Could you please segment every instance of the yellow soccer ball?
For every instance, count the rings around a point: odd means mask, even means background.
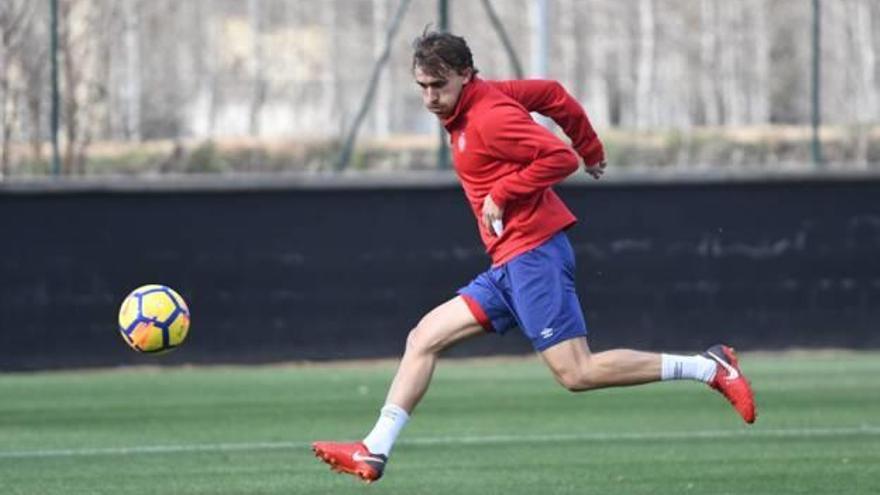
[[[187,305],[181,296],[169,287],[158,285],[145,285],[134,290],[125,299],[120,308],[118,320],[120,332],[127,343],[138,352],[149,353],[158,353],[173,349],[181,344],[187,336],[190,324],[190,312]]]

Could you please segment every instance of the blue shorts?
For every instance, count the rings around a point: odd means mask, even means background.
[[[466,286],[458,291],[480,323],[488,331],[504,334],[507,330],[518,326],[529,339],[536,350],[541,351],[565,340],[587,335],[586,324],[576,292],[574,280],[575,261],[572,247],[565,233],[560,232],[539,246],[479,275]]]

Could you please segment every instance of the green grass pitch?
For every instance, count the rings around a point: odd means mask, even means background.
[[[0,494],[430,494],[539,494],[880,494],[880,353],[824,353],[744,354],[740,359],[754,386],[758,401],[758,422],[746,427],[720,395],[697,383],[673,383],[572,394],[558,386],[538,359],[441,360],[432,388],[404,432],[381,482],[370,486],[334,473],[312,456],[309,441],[359,439],[372,426],[395,368],[393,363],[355,363],[314,366],[166,368],[20,374],[0,374]]]

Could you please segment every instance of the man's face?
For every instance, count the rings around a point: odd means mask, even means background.
[[[472,77],[472,70],[466,69],[462,75],[453,70],[449,70],[438,76],[429,75],[422,71],[421,67],[416,66],[414,70],[414,78],[417,84],[421,87],[423,103],[426,109],[442,119],[448,118],[454,110],[464,85],[470,82]]]

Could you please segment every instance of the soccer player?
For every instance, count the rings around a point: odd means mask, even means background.
[[[381,477],[395,440],[427,390],[440,352],[455,343],[485,333],[503,333],[516,326],[525,334],[561,385],[573,392],[670,380],[688,379],[704,382],[724,395],[748,424],[756,419],[753,393],[731,347],[718,344],[697,355],[671,355],[620,349],[592,353],[588,345],[586,327],[574,282],[575,260],[566,232],[577,220],[551,187],[579,169],[578,155],[583,159],[586,172],[598,180],[605,170],[604,150],[582,107],[558,82],[543,80],[488,81],[479,78],[465,39],[448,33],[426,32],[414,42],[412,73],[421,91],[424,107],[438,117],[448,131],[455,169],[477,220],[480,235],[493,264],[458,291],[458,295],[429,311],[408,335],[405,351],[375,426],[360,443],[313,442],[314,453],[335,470],[372,482]],[[571,140],[571,147],[531,119],[529,112],[537,112],[553,119]]]

